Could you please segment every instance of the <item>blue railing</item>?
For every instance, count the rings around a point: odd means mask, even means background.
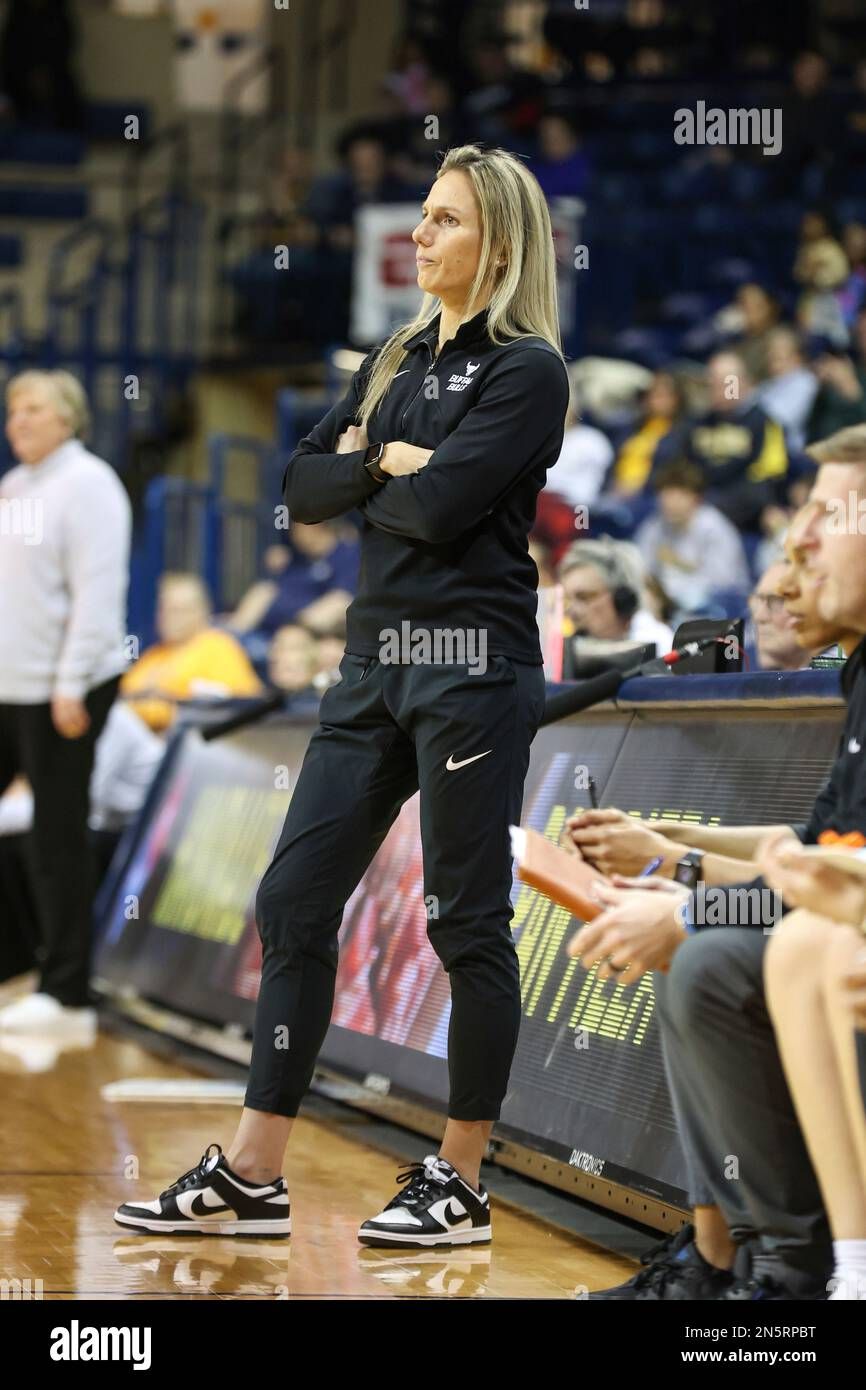
[[[208,484],[197,484],[185,479],[158,477],[147,488],[134,542],[130,577],[129,630],[138,637],[142,649],[153,641],[157,586],[160,575],[167,571],[191,572],[201,575],[212,593],[216,593],[219,580],[218,567],[219,549],[215,541],[216,514],[212,489]]]
[[[213,594],[218,608],[227,609],[235,605],[249,586],[260,576],[262,555],[267,546],[275,542],[278,518],[275,508],[281,505],[280,488],[285,455],[275,445],[244,436],[217,434],[209,439],[210,484],[214,517],[211,535],[216,552],[210,563],[215,576]]]
[[[153,641],[153,625],[158,579],[165,570],[191,572],[203,576],[217,612],[234,607],[244,592],[261,575],[263,550],[277,539],[275,508],[281,504],[280,487],[285,456],[276,446],[250,437],[215,434],[209,439],[209,479],[202,483],[171,477],[158,477],[148,485],[136,531],[131,571],[129,617],[130,629],[143,643]]]

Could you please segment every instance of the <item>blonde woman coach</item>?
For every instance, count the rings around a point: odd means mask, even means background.
[[[198,1164],[152,1202],[124,1202],[114,1217],[137,1230],[289,1235],[289,1196],[281,1173],[286,1145],[330,1022],[342,910],[407,798],[419,789],[429,938],[451,980],[448,1121],[439,1151],[400,1175],[397,1195],[358,1230],[362,1243],[391,1246],[459,1245],[491,1238],[489,1197],[478,1179],[481,1157],[505,1095],[521,1017],[518,961],[511,933],[509,824],[518,821],[531,743],[544,709],[545,687],[536,618],[537,569],[526,548],[538,494],[560,452],[570,391],[559,342],[554,251],[549,213],[540,186],[515,155],[469,145],[447,152],[413,234],[423,299],[419,314],[366,356],[346,395],[299,445],[285,469],[284,496],[291,516],[316,523],[357,507],[363,518],[361,580],[347,615],[347,640],[340,682],[326,692],[275,853],[259,887],[256,910],[264,958],[249,1080],[240,1125],[227,1153],[212,1144]]]

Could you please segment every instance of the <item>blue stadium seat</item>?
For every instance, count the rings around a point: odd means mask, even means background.
[[[22,242],[20,237],[12,235],[0,235],[0,267],[13,267],[21,264],[22,256]]]
[[[27,185],[0,185],[0,216],[77,221],[87,216],[88,208],[88,194],[86,189],[80,186],[58,187]]]
[[[0,129],[0,161],[7,162],[70,166],[81,164],[87,146],[84,138],[76,133],[15,127]]]

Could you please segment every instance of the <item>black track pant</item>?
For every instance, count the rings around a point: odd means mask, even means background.
[[[340,924],[344,907],[404,803],[420,787],[424,883],[430,941],[450,979],[452,1006],[449,1034],[450,1117],[463,1120],[496,1120],[505,1094],[521,1018],[518,960],[511,933],[509,824],[519,821],[530,746],[545,706],[543,668],[492,655],[482,675],[462,664],[382,664],[378,659],[346,654],[340,666],[342,679],[322,697],[319,726],[308,747],[275,854],[257,892],[256,919],[263,946],[263,963],[246,1106],[294,1117],[308,1088],[332,1012]]]
[[[84,700],[91,722],[86,734],[74,739],[63,738],[54,728],[50,704],[0,704],[0,795],[18,773],[25,774],[34,794],[34,819],[30,844],[41,935],[41,978],[38,989],[71,1008],[87,1005],[91,946],[95,869],[88,831],[89,789],[96,744],[118,690],[119,676],[89,691]]]

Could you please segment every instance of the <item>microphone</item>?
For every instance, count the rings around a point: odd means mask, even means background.
[[[539,727],[544,726],[568,715],[579,712],[615,695],[623,682],[629,676],[640,673],[640,667],[633,671],[625,672],[618,668],[612,668],[597,676],[575,683],[573,687],[558,693],[547,699],[543,715]]]
[[[734,635],[729,633],[727,634],[716,635],[686,643],[683,647],[672,650],[654,661],[663,663],[667,668],[675,665],[682,660],[697,655],[717,643],[726,640],[727,635]],[[645,663],[649,665],[654,663]]]
[[[580,712],[615,695],[626,680],[663,673],[681,661],[697,655],[725,638],[726,634],[717,635],[689,642],[660,656],[625,670],[613,668],[595,677],[576,683],[574,688],[560,692],[548,699],[539,727],[545,726],[571,714]]]

